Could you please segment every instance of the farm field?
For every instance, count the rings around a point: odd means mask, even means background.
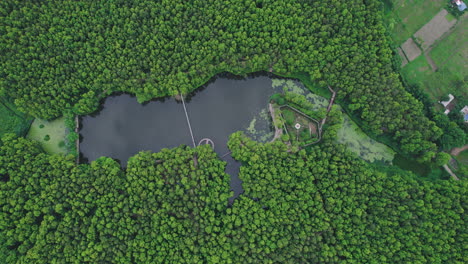
[[[418,30],[425,24],[431,20],[446,4],[446,1],[442,0],[427,1],[425,0],[385,0],[385,13],[384,18],[388,25],[389,25],[390,33],[396,45],[400,45],[413,35]]]
[[[468,48],[463,44],[468,42],[468,33],[466,29],[468,25],[468,20],[463,18],[449,36],[439,41],[429,53],[437,68],[435,73],[428,62],[426,57],[422,55],[402,68],[402,76],[410,83],[415,83],[420,84],[423,89],[427,92],[434,101],[438,101],[442,97],[449,93],[458,94],[462,96],[468,96],[468,71],[466,63],[468,59]]]

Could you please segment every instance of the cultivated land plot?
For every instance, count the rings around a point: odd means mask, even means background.
[[[448,12],[444,9],[443,9],[432,19],[419,30],[414,34],[415,37],[419,43],[423,50],[427,50],[430,47],[440,38],[454,26],[457,21],[458,20],[452,19],[449,22],[447,19]]]
[[[65,125],[65,118],[61,117],[52,121],[48,121],[37,119],[35,119],[26,138],[38,141],[41,145],[44,150],[48,153],[55,154],[67,154],[67,149],[65,143],[67,133],[67,129]],[[49,140],[44,139],[48,136]]]
[[[390,32],[396,44],[399,45],[403,43],[428,22],[447,4],[447,0],[386,0],[393,5],[393,9],[389,11],[385,14],[385,19],[390,26]]]
[[[468,41],[468,21],[466,18],[461,20],[449,35],[438,42],[436,42],[435,47],[428,53],[438,68],[437,72],[433,72],[425,57],[421,56],[411,62],[402,69],[402,74],[409,83],[419,83],[424,90],[429,94],[432,100],[436,101],[447,94],[456,92],[460,93],[464,96],[468,97],[468,48],[466,44]]]
[[[406,41],[401,46],[402,49],[409,61],[413,61],[415,59],[420,55],[421,55],[421,50],[413,40],[414,39],[410,38]]]

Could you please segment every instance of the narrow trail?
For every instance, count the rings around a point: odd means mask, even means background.
[[[468,150],[468,145],[465,145],[465,146],[458,148],[453,148],[450,152],[450,154],[454,156],[458,156],[462,151]]]
[[[228,152],[221,156],[221,159],[231,154],[231,151]]]
[[[189,128],[190,133],[191,135],[193,146],[195,149],[196,147],[196,146],[192,130],[188,114],[185,103],[184,98],[185,97],[181,94],[180,96],[182,100],[184,110],[187,121]]]
[[[334,102],[336,96],[336,92],[329,86],[328,87],[331,92],[332,92],[332,96],[330,100],[329,104],[327,108],[327,116],[323,119],[322,120],[320,126],[320,130],[326,122],[326,121],[328,114],[329,113]]]
[[[273,122],[275,129],[275,133],[274,138],[270,141],[273,142],[277,139],[278,139],[282,136],[283,132],[282,128],[278,128],[275,123],[275,111],[273,106],[270,102],[269,107],[269,109]]]
[[[427,61],[431,67],[433,72],[436,72],[438,69],[437,65],[435,63],[431,57],[430,57],[429,53],[432,49],[433,48],[429,48],[428,50],[424,52],[424,56],[425,56]]]
[[[453,179],[458,180],[460,179],[451,171],[451,170],[446,163],[444,166],[443,164],[444,169],[450,174]]]

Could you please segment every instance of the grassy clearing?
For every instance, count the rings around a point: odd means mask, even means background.
[[[443,9],[447,2],[446,0],[385,0],[385,13],[384,18],[395,44],[400,45],[409,38],[425,24],[431,20],[439,11]]]
[[[15,106],[1,99],[0,100],[0,137],[7,133],[13,133],[19,136],[24,136],[27,132],[32,121],[32,119],[26,115],[16,110]]]
[[[49,121],[35,119],[26,138],[38,141],[46,152],[52,154],[67,154],[66,141],[67,130],[65,124],[65,118],[64,117]]]
[[[450,22],[456,18],[451,14],[449,13],[444,17],[446,18],[448,22]]]
[[[468,55],[468,48],[466,44],[468,41],[468,32],[466,29],[468,26],[468,19],[462,19],[451,34],[439,42],[437,45],[429,54],[439,68],[439,71],[435,73],[436,77],[429,81],[436,81],[440,80],[440,86],[445,86],[447,90],[445,94],[449,92],[453,93],[455,89],[464,96],[468,98],[468,69],[467,65]],[[436,95],[441,96],[441,94],[437,94]]]
[[[413,61],[407,64],[402,70],[402,74],[405,78],[405,79],[411,83],[419,83],[423,86],[424,81],[431,76],[433,72],[424,55],[423,55],[417,58]]]
[[[309,144],[317,142],[319,138],[318,123],[307,117],[297,112],[293,109],[288,106],[282,106],[281,111],[282,115],[285,121],[285,126],[289,136],[293,140],[301,142],[303,144]]]

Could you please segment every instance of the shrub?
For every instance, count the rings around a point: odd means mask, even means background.
[[[288,125],[293,125],[295,121],[295,115],[292,111],[288,110],[284,110],[283,112],[283,116],[285,120]]]

